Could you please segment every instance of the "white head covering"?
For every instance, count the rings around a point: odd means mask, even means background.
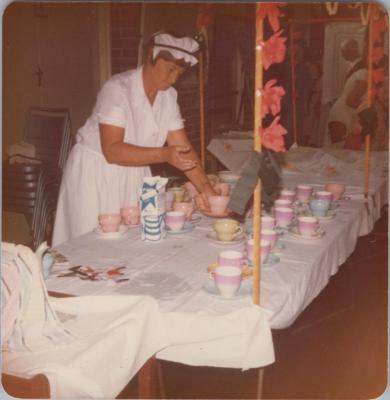
[[[160,51],[167,51],[176,59],[184,59],[184,61],[191,64],[191,66],[195,65],[198,61],[196,57],[193,54],[198,51],[199,45],[197,41],[188,37],[176,38],[169,34],[163,33],[155,36],[154,39],[153,58],[154,60]]]

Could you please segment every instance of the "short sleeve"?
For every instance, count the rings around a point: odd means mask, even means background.
[[[98,95],[96,107],[96,111],[99,123],[107,124],[122,127],[124,128],[126,125],[126,115],[125,106],[126,102],[119,86],[114,82],[107,81],[104,85]]]
[[[168,127],[168,132],[177,130],[185,128],[184,127],[184,123],[181,114],[179,106],[177,102],[177,92],[172,90],[170,98],[170,118],[168,122],[167,129]]]

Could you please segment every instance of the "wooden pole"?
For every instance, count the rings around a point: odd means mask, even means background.
[[[204,35],[200,34],[200,44],[199,63],[198,61],[199,67],[199,100],[200,122],[200,139],[201,161],[202,165],[204,169],[206,168],[205,155],[205,133],[204,110],[204,67],[203,40],[203,36]]]
[[[367,63],[368,67],[367,82],[367,104],[370,108],[372,104],[372,61],[373,39],[373,34],[372,30],[373,26],[373,17],[375,8],[375,4],[369,4],[368,7],[369,16],[368,31],[368,56]],[[371,134],[367,134],[365,137],[365,150],[364,173],[364,196],[367,200],[369,189],[369,179],[370,161],[371,139]]]
[[[291,24],[289,28],[290,40],[290,52],[291,74],[291,94],[292,100],[293,122],[293,128],[294,142],[297,146],[298,143],[297,138],[297,132],[296,109],[296,97],[295,66],[295,62],[296,58],[294,57],[293,46],[293,34],[294,30],[293,28],[293,24]]]
[[[255,80],[254,113],[254,150],[257,152],[261,152],[261,140],[262,128],[261,111],[262,103],[261,90],[263,87],[263,72],[262,53],[261,46],[263,42],[263,20],[259,20],[256,26],[255,57]],[[253,285],[252,296],[254,304],[260,305],[260,281],[261,277],[260,270],[261,266],[260,251],[261,229],[261,182],[259,179],[254,192],[253,221],[253,234],[254,244],[253,267]],[[256,3],[256,11],[258,11],[262,3]]]

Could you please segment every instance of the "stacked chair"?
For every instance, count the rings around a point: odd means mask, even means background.
[[[72,145],[72,139],[70,125],[70,117],[68,109],[32,108],[28,112],[25,131],[24,141],[35,146],[35,158],[18,155],[14,155],[3,164],[3,210],[24,214],[31,230],[33,240],[32,245],[33,249],[37,248],[41,242],[45,240],[50,244],[58,195],[63,170]]]

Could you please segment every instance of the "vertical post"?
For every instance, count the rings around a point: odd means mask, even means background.
[[[368,4],[368,14],[369,18],[368,29],[368,46],[367,63],[368,67],[367,82],[367,104],[370,108],[372,104],[372,61],[373,39],[373,34],[372,30],[373,26],[373,18],[374,14],[375,6],[374,4]],[[371,134],[367,134],[365,138],[365,150],[364,173],[364,196],[367,200],[369,189],[369,178],[370,160],[371,138]]]
[[[292,100],[293,122],[293,126],[294,144],[296,145],[298,144],[297,137],[297,132],[296,109],[296,92],[295,69],[295,62],[296,60],[293,49],[293,35],[294,31],[293,24],[294,23],[290,22],[289,32],[290,40],[290,52],[291,74],[291,94]]]
[[[261,91],[263,87],[263,71],[262,54],[263,32],[263,20],[260,18],[256,25],[255,56],[255,89],[254,102],[254,150],[257,152],[261,152],[261,143],[262,127],[261,112],[262,102]],[[253,303],[259,305],[260,303],[260,280],[261,276],[260,271],[261,266],[260,251],[261,227],[261,182],[259,179],[254,192],[253,221],[254,255],[253,256],[253,289],[252,293]],[[256,14],[261,4],[261,3],[256,3]]]
[[[199,63],[198,61],[199,67],[199,98],[200,120],[200,144],[201,162],[204,169],[206,168],[205,155],[205,133],[204,110],[204,61],[203,46],[204,42],[202,33],[200,35],[200,42]]]

